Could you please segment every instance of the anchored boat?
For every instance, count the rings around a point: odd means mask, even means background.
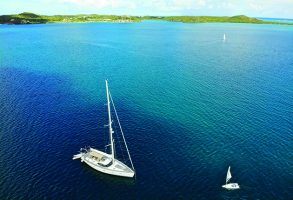
[[[99,150],[92,148],[81,148],[79,154],[73,156],[73,159],[81,159],[81,161],[87,164],[96,170],[107,174],[125,177],[134,177],[135,171],[129,151],[126,142],[122,128],[117,114],[115,106],[112,99],[108,86],[108,82],[106,79],[106,92],[107,98],[108,118],[109,124],[107,125],[109,128],[109,132],[110,144],[105,146],[111,146],[111,152],[109,153],[103,152]],[[112,127],[111,104],[112,104],[115,114],[122,136],[128,155],[131,164],[131,168],[122,162],[115,158],[115,148],[113,136],[114,131],[113,131]]]

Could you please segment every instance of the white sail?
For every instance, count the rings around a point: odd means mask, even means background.
[[[226,180],[226,184],[221,186],[224,188],[230,190],[240,189],[240,185],[239,187],[238,183],[228,183],[232,177],[230,169],[230,165],[227,172]]]
[[[227,172],[226,181],[226,185],[227,183],[232,177],[230,170],[230,165]]]
[[[224,33],[223,37],[223,41],[226,41],[226,35]]]

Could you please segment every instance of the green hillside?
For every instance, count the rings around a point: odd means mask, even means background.
[[[25,12],[20,14],[12,15],[4,15],[0,16],[0,24],[32,24],[55,23],[61,23],[84,22],[112,22],[121,23],[138,22],[144,20],[162,20],[174,22],[193,23],[243,23],[266,24],[272,24],[293,25],[284,23],[263,21],[258,19],[245,16],[246,15],[241,15],[229,17],[225,16],[221,17],[215,16],[167,16],[163,17],[153,16],[141,16],[143,17],[135,16],[129,16],[107,15],[99,15],[95,14],[89,15],[55,15],[51,16],[41,15],[34,14],[34,13]]]

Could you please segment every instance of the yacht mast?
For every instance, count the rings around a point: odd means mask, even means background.
[[[108,84],[107,80],[105,80],[106,84],[107,101],[108,110],[108,114],[109,128],[109,132],[111,144],[111,150],[112,160],[114,163],[115,157],[115,153],[113,141],[113,136],[111,135],[115,132],[112,129],[112,124],[111,113],[110,102],[109,93]]]

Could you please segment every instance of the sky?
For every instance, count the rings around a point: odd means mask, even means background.
[[[59,14],[104,14],[127,15],[136,15],[140,16],[149,15],[161,16],[180,15],[192,15],[197,16],[201,15],[210,16],[223,16],[246,15],[252,17],[288,18],[293,19],[293,0],[0,0],[0,15],[7,14],[15,14],[23,12],[32,12],[38,14],[50,15]]]

